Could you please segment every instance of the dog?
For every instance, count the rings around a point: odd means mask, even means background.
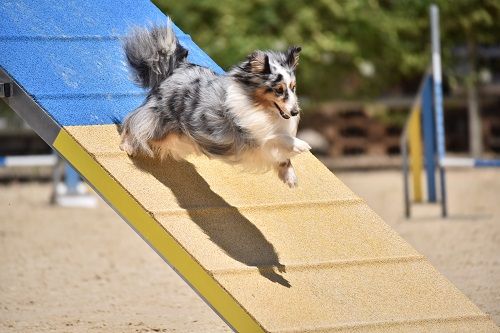
[[[182,159],[191,154],[203,154],[211,158],[216,158],[228,163],[242,165],[247,169],[264,171],[274,169],[281,180],[290,187],[297,187],[298,180],[290,159],[312,148],[305,142],[295,137],[300,116],[300,110],[296,93],[296,73],[301,47],[293,46],[283,52],[273,51],[254,51],[242,62],[232,68],[224,75],[218,75],[211,70],[191,63],[187,60],[188,52],[178,41],[170,23],[166,26],[153,26],[149,28],[136,28],[124,38],[123,47],[133,80],[140,86],[150,91],[142,105],[126,116],[121,127],[121,149],[130,155],[145,154],[152,157]]]

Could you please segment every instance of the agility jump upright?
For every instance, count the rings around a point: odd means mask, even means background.
[[[447,157],[446,152],[445,132],[443,102],[442,75],[441,47],[440,43],[439,10],[436,5],[431,5],[429,11],[431,27],[431,44],[432,48],[431,59],[432,64],[430,70],[425,74],[414,104],[402,135],[401,146],[403,161],[405,216],[410,217],[411,213],[411,204],[409,180],[410,163],[411,163],[413,186],[413,202],[422,202],[422,194],[421,175],[422,165],[425,164],[426,176],[427,198],[428,202],[433,203],[438,201],[436,187],[436,168],[439,175],[439,181],[441,212],[442,217],[448,217],[446,182],[446,167],[500,167],[500,160]]]

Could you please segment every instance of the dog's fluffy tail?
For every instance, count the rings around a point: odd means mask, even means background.
[[[185,48],[180,45],[169,22],[166,27],[153,26],[151,29],[143,28],[135,28],[124,40],[123,46],[127,60],[132,71],[134,81],[141,87],[153,89],[172,74],[173,71],[185,62],[188,52]]]

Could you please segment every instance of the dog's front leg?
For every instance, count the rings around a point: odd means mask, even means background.
[[[275,162],[275,168],[280,179],[291,188],[296,187],[298,182],[295,171],[291,163],[290,158],[296,155],[311,149],[311,147],[304,141],[288,135],[276,135],[268,140],[266,143],[266,149],[270,154]]]
[[[278,177],[286,184],[291,188],[293,188],[297,186],[298,182],[295,172],[290,160],[289,159],[284,162],[282,162],[276,165],[276,169],[278,174]]]
[[[294,156],[307,151],[312,148],[304,141],[292,136],[286,135],[275,135],[266,142],[266,146],[272,151],[275,156],[275,159],[280,162],[284,162]]]
[[[292,149],[293,155],[296,155],[310,150],[311,149],[310,145],[306,142],[302,140],[295,137],[291,137],[293,138],[293,142]]]

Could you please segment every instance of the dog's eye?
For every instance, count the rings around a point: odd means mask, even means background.
[[[275,89],[276,94],[281,95],[284,93],[284,90],[282,86],[280,86]]]
[[[290,90],[291,88],[292,92],[295,92],[296,87],[295,83],[294,85],[290,85]]]

